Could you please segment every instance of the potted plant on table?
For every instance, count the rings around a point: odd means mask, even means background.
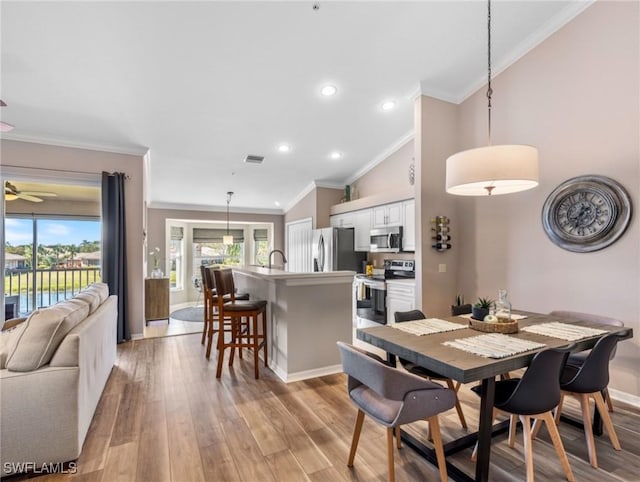
[[[488,298],[484,298],[480,297],[472,307],[472,319],[483,321],[486,316],[489,315],[491,309],[495,304],[494,300]]]
[[[472,311],[472,304],[464,302],[464,295],[458,294],[455,299],[455,304],[451,305],[451,315],[454,316],[471,313]]]

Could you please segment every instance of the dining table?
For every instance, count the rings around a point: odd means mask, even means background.
[[[445,446],[445,455],[451,455],[479,443],[474,477],[447,459],[448,476],[457,481],[489,481],[491,443],[492,437],[508,429],[508,420],[493,425],[493,410],[495,391],[495,378],[500,375],[527,367],[536,353],[544,349],[562,347],[574,344],[573,352],[591,349],[603,335],[616,332],[623,339],[633,338],[633,329],[523,311],[513,310],[513,317],[518,319],[518,332],[488,338],[501,340],[494,353],[484,345],[468,348],[475,352],[466,351],[468,346],[480,336],[489,334],[470,328],[469,315],[464,315],[422,320],[413,325],[406,325],[410,322],[358,329],[356,335],[358,339],[386,351],[388,361],[395,365],[396,356],[462,383],[481,382],[478,431],[448,442]],[[402,430],[402,440],[431,463],[437,465],[434,450],[407,432]],[[422,329],[430,326],[449,326],[450,330]],[[570,336],[565,336],[562,331],[563,327]],[[561,329],[556,333],[553,327]]]

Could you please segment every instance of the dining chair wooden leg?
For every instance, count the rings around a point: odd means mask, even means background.
[[[221,376],[223,362],[224,356],[224,331],[220,330],[218,338],[218,344],[217,342],[218,351],[218,355],[216,374],[216,378],[220,378]]]
[[[609,436],[611,442],[615,450],[622,450],[609,413],[606,408],[604,400],[601,392],[594,392],[593,397],[595,402],[596,408],[600,413],[604,426]]]
[[[388,478],[389,482],[395,482],[394,463],[394,450],[393,437],[394,429],[390,427],[387,430],[387,446],[388,468]]]
[[[354,429],[348,462],[348,466],[352,468],[357,448],[365,414],[362,410],[358,410],[356,421]]]
[[[614,411],[613,407],[608,388],[606,388],[603,390],[604,396],[604,398],[608,408],[609,413]]]
[[[465,419],[460,402],[458,397],[456,395],[456,399],[455,406],[462,427],[466,429],[467,427],[466,419]],[[455,393],[455,387],[453,382],[451,379],[447,379],[446,381],[448,388],[454,391]]]
[[[430,429],[433,437],[433,441],[434,447],[436,451],[436,456],[441,479],[441,482],[447,482],[448,479],[446,463],[443,445],[441,436],[441,432],[439,424],[438,415],[428,418],[428,420]]]
[[[253,333],[252,334],[253,356],[254,358],[254,375],[255,379],[259,379],[259,357],[260,345],[258,321],[258,315],[257,313],[251,316],[252,328]]]
[[[210,314],[210,319],[208,323],[206,323],[208,326],[207,336],[206,357],[208,361],[210,359],[210,355],[213,343],[213,338],[215,330],[214,327],[213,316],[214,315]]]
[[[564,393],[561,393],[560,400],[558,406],[556,407],[555,414],[555,420],[556,424],[559,424],[565,395]]]
[[[514,448],[515,446],[515,440],[516,436],[517,424],[518,420],[517,415],[511,414],[510,416],[509,429],[508,444],[510,448]]]
[[[536,418],[533,424],[532,431],[532,439],[536,439],[538,435],[540,429],[543,423],[541,418]],[[553,416],[552,414],[552,418],[553,420]],[[554,422],[555,424],[555,419]]]
[[[266,310],[261,313],[262,321],[262,328],[263,340],[262,338],[263,346],[263,350],[264,364],[265,368],[268,367],[268,357],[267,334],[266,311]]]
[[[203,310],[203,314],[204,324],[203,331],[201,339],[201,344],[203,344],[204,345],[208,331],[209,316],[207,303],[205,295]]]
[[[401,449],[402,447],[401,435],[400,426],[396,426],[398,427],[395,427],[395,431],[396,445],[397,449]]]
[[[566,477],[569,482],[575,482],[575,480],[563,445],[560,436],[557,426],[551,412],[547,412],[541,415],[542,418],[536,419],[536,423],[544,421],[546,423],[548,431],[559,458]]]
[[[523,429],[524,449],[525,454],[526,474],[526,478],[527,482],[534,482],[534,477],[533,454],[532,448],[531,429],[531,417],[526,415],[520,415],[519,417],[522,424]]]
[[[583,424],[588,451],[589,459],[591,464],[594,468],[598,468],[597,456],[596,451],[592,428],[590,409],[589,396],[588,394],[575,394],[579,399],[582,411]]]

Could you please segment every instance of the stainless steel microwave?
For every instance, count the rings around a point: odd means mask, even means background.
[[[374,229],[370,231],[370,252],[389,252],[396,253],[401,251],[402,247],[402,226],[393,226],[384,228]]]

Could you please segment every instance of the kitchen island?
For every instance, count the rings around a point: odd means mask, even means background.
[[[355,271],[299,273],[254,266],[233,267],[235,283],[239,291],[248,292],[252,299],[267,299],[267,334],[269,366],[284,382],[291,382],[341,372],[341,359],[335,342],[340,341],[351,343],[353,336],[351,308],[352,301],[351,288]]]

